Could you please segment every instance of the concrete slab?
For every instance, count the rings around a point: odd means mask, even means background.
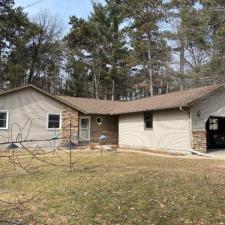
[[[222,149],[218,150],[211,150],[208,154],[220,159],[225,159],[225,149]]]

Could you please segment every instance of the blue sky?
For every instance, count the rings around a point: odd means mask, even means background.
[[[55,15],[59,17],[59,18],[62,22],[63,27],[65,30],[65,32],[69,30],[69,26],[68,24],[69,20],[69,16],[76,15],[77,17],[81,17],[85,19],[87,19],[88,16],[92,9],[92,5],[91,0],[38,0],[15,0],[16,7],[17,6],[22,6],[31,18],[35,16],[39,11],[44,9],[49,11],[51,15]],[[97,1],[102,3],[105,1],[103,0],[99,0]],[[34,4],[33,6],[31,5]]]

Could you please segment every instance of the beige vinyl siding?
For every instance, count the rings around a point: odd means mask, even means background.
[[[193,105],[192,109],[191,107],[192,125],[192,129],[195,131],[204,131],[205,129],[205,125],[209,117],[212,116],[225,117],[225,91],[223,90],[224,91],[219,91],[216,93],[200,101]],[[198,116],[198,112],[202,113],[200,114],[202,115]]]
[[[47,129],[47,119],[48,113],[62,113],[64,106],[65,105],[31,88],[27,88],[16,92],[10,93],[6,95],[0,96],[0,110],[5,110],[9,112],[9,130],[0,130],[0,143],[7,141],[9,136],[13,135],[12,136],[13,141],[15,141],[20,131],[18,125],[23,128],[29,119],[36,118],[40,118],[33,120],[30,131],[29,133],[30,122],[27,125],[22,132],[22,140],[28,135],[27,139],[33,139],[37,140],[48,139],[52,138],[56,131]],[[32,142],[25,145],[35,147],[33,146],[51,147],[54,142]]]
[[[145,130],[144,127],[144,122],[143,113],[132,114],[122,115],[119,118],[119,147],[142,148],[147,148],[155,150],[170,150],[183,151],[190,150],[191,147],[190,132],[189,113],[178,110],[169,110],[167,111],[153,112],[153,129]]]

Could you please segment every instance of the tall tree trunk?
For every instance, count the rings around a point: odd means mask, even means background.
[[[112,83],[112,93],[111,100],[114,101],[115,99],[115,82],[113,78]]]
[[[153,92],[153,77],[152,64],[152,60],[151,53],[150,44],[148,40],[148,64],[149,80],[149,91],[150,97],[152,97],[154,93]]]
[[[28,84],[32,83],[32,79],[34,75],[34,64],[32,61],[29,73],[27,82]]]
[[[167,81],[166,86],[166,95],[169,91],[169,86]]]
[[[104,85],[104,99],[107,100],[107,92],[106,85]]]
[[[93,62],[93,71],[94,75],[93,73],[94,81],[94,95],[95,99],[99,99],[99,86],[100,72],[98,67],[98,70],[95,64],[95,62]],[[97,74],[98,72],[98,76]]]
[[[98,80],[95,72],[94,74],[94,93],[95,91],[94,95],[95,93],[95,98],[98,99],[99,99],[98,90],[99,89],[98,84]]]
[[[180,81],[180,90],[183,90],[184,89],[183,82],[184,67],[185,65],[185,51],[184,47],[185,49],[183,37],[181,37],[180,42],[180,76],[181,74]]]

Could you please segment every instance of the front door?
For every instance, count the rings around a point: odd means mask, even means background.
[[[81,116],[79,122],[79,139],[82,141],[89,141],[90,139],[90,117],[86,116]]]

